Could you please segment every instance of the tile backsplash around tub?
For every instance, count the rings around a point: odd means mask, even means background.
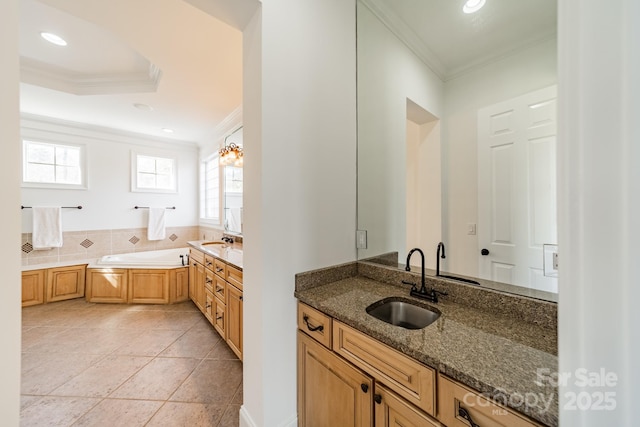
[[[167,227],[165,239],[158,241],[148,241],[147,236],[147,228],[141,228],[102,230],[74,231],[63,233],[63,247],[44,250],[33,250],[31,233],[23,233],[21,249],[23,266],[61,262],[70,262],[101,257],[105,255],[186,247],[188,241],[198,240],[203,232],[199,226],[188,226],[186,227]],[[219,231],[220,238],[223,232]],[[211,235],[213,232],[208,229]]]

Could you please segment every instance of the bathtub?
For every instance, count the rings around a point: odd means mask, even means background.
[[[86,267],[86,285],[85,296],[88,302],[99,303],[170,304],[189,300],[188,271],[189,265],[187,256],[190,248],[178,248],[172,249],[129,253],[104,256]]]
[[[188,266],[188,260],[189,248],[175,248],[172,249],[138,252],[103,256],[93,264],[88,266],[90,268],[125,268],[130,269],[135,268],[152,269],[156,268],[163,269]]]

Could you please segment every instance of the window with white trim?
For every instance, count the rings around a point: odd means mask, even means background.
[[[70,188],[86,188],[86,154],[84,145],[73,145],[23,140],[23,187]]]
[[[221,196],[220,175],[219,158],[216,153],[204,160],[201,164],[201,218],[209,223],[219,225],[221,221],[221,217],[220,213],[221,209]]]
[[[132,191],[137,192],[152,192],[173,193],[177,192],[177,160],[173,157],[166,157],[137,153],[132,153]]]

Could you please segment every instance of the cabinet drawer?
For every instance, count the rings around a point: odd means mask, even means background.
[[[226,264],[220,260],[216,258],[212,261],[214,262],[214,266],[212,268],[216,275],[220,276],[221,278],[225,279],[226,269]]]
[[[214,269],[215,262],[218,261],[213,257],[207,254],[205,254],[204,257],[204,267],[212,271],[216,271]]]
[[[240,290],[243,290],[243,272],[237,268],[230,265],[226,265],[226,271],[225,276],[226,280]]]
[[[440,374],[438,378],[439,412],[439,420],[449,427],[468,427],[470,423],[463,418],[459,412],[461,408],[465,410],[474,422],[483,427],[541,427],[541,425],[513,411],[495,403],[485,398],[475,391]]]
[[[221,303],[225,303],[226,299],[226,289],[227,285],[223,278],[214,275],[214,284],[213,293],[215,297],[219,299]]]
[[[205,289],[212,293],[214,292],[214,283],[216,279],[215,275],[210,271],[209,270],[205,270],[205,284],[204,282]]]
[[[311,307],[299,302],[298,305],[298,328],[331,350],[332,340],[332,318]]]
[[[376,379],[408,401],[429,414],[435,416],[435,371],[431,368],[425,366],[392,348],[354,329],[334,320],[333,325],[333,350],[358,367],[372,375]]]
[[[200,264],[204,265],[204,253],[194,249],[190,249],[190,260],[198,262]]]

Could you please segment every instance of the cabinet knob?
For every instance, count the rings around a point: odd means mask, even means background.
[[[378,404],[380,404],[382,401],[382,396],[379,394],[374,394],[374,401]]]
[[[369,385],[365,383],[362,383],[361,386],[362,391],[365,393],[367,393],[369,388]]]

